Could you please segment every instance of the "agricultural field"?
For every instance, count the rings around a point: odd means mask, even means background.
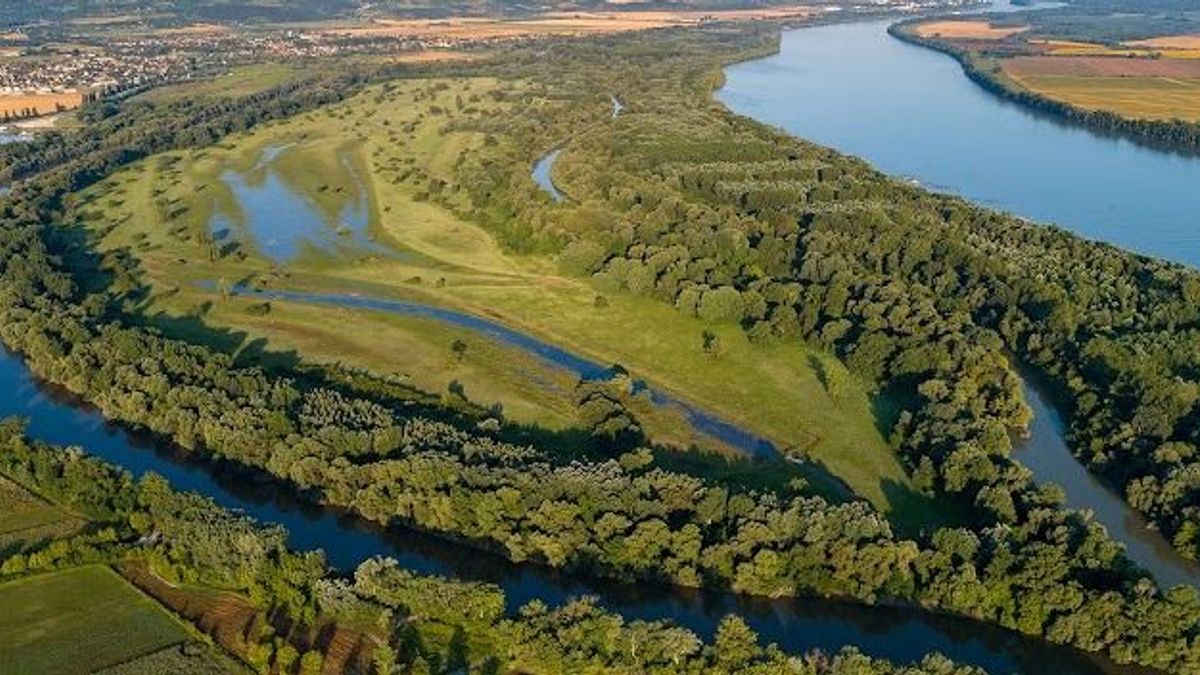
[[[1061,38],[1041,34],[1037,26],[997,24],[979,20],[941,20],[915,24],[911,30],[921,38],[939,41],[969,53],[1001,75],[1008,86],[1031,92],[1086,110],[1108,111],[1131,119],[1200,121],[1200,37],[1193,35],[1170,36],[1115,42],[1103,42]]]
[[[153,157],[77,196],[78,212],[113,265],[129,270],[116,280],[134,294],[130,309],[167,333],[211,344],[255,362],[289,364],[298,360],[366,369],[394,377],[424,395],[500,412],[507,420],[570,436],[580,432],[574,393],[578,377],[528,352],[486,338],[481,332],[424,317],[276,299],[265,301],[228,291],[248,287],[415,302],[487,318],[601,364],[621,364],[633,377],[771,441],[778,448],[808,458],[806,477],[832,494],[848,488],[904,520],[926,517],[900,463],[882,435],[867,390],[835,358],[794,341],[764,346],[752,345],[738,325],[709,324],[653,299],[600,292],[589,281],[565,275],[551,256],[508,251],[488,232],[431,198],[429,180],[451,184],[462,156],[489,140],[480,133],[454,130],[446,124],[456,116],[486,117],[503,108],[525,85],[482,79],[403,81],[367,91],[344,103],[264,126],[214,147]],[[635,395],[629,405],[650,437],[660,443],[730,454],[730,447],[694,429],[682,412]],[[707,341],[721,344],[719,359],[704,348]],[[780,464],[777,477],[796,473],[794,465]],[[603,101],[596,118],[609,118]]]
[[[999,40],[1019,34],[1028,30],[1030,26],[993,26],[989,22],[980,20],[944,20],[927,22],[917,25],[915,29],[920,36],[928,38],[940,38],[950,40]]]
[[[22,550],[37,543],[68,535],[78,530],[83,524],[83,520],[44,500],[0,475],[0,554]]]
[[[86,566],[28,577],[0,585],[0,606],[6,609],[0,616],[0,653],[4,654],[5,672],[55,674],[87,673],[135,660],[188,640],[191,636],[184,626],[106,566]]]
[[[82,105],[83,97],[79,92],[59,93],[5,94],[0,96],[0,118],[15,118],[45,115],[74,109]]]
[[[542,12],[517,20],[480,17],[451,17],[435,19],[395,19],[379,18],[363,22],[331,22],[323,31],[343,36],[381,36],[430,39],[483,40],[554,36],[583,36],[674,27],[688,27],[714,21],[744,21],[800,19],[813,15],[812,7],[797,5],[748,9],[625,11]],[[294,26],[320,28],[319,24],[297,24]]]
[[[1024,88],[1087,110],[1107,110],[1134,118],[1157,120],[1183,119],[1200,122],[1200,61],[1194,60],[1112,58],[1095,56],[1067,58],[1043,57],[1019,57],[1003,60],[1004,74]]]

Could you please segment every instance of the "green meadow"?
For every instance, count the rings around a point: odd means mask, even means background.
[[[656,300],[620,293],[603,295],[587,280],[563,274],[552,256],[514,253],[502,246],[490,232],[443,206],[456,198],[431,199],[428,176],[451,183],[464,154],[490,141],[483,134],[454,128],[455,115],[484,117],[505,107],[523,84],[478,78],[451,80],[404,80],[371,89],[339,104],[266,125],[212,147],[153,156],[76,196],[77,212],[114,270],[112,282],[130,289],[129,311],[170,334],[206,342],[250,360],[339,364],[398,377],[415,390],[499,411],[510,421],[562,432],[577,426],[573,377],[523,352],[487,340],[478,333],[425,319],[235,296],[221,291],[233,284],[411,300],[482,315],[601,363],[620,364],[636,377],[765,438],[788,453],[807,460],[815,487],[841,484],[907,523],[928,517],[901,464],[879,431],[869,393],[833,356],[795,341],[765,346],[751,344],[736,325],[710,325]],[[324,220],[335,243],[331,246],[309,245],[286,263],[269,259],[229,176],[253,188],[274,179]],[[730,455],[732,450],[693,429],[680,412],[643,403],[633,410],[650,436],[659,443]],[[358,202],[367,205],[369,247],[353,246],[342,232],[348,207]],[[719,338],[723,351],[717,359],[703,348],[705,331]],[[822,380],[832,370],[845,385],[831,393]],[[228,224],[227,236],[214,238],[210,224],[215,217]],[[780,463],[776,473],[799,474],[796,466]]]

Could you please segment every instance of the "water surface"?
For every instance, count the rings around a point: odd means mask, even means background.
[[[275,300],[313,304],[343,308],[371,310],[430,319],[472,330],[493,341],[515,348],[539,358],[550,366],[565,370],[582,380],[608,380],[614,375],[616,364],[602,364],[492,320],[477,315],[415,302],[358,295],[310,292],[276,289],[252,288],[235,284],[230,290],[232,294]],[[687,402],[639,381],[635,387],[647,392],[655,406],[672,408],[682,413],[694,430],[754,457],[777,457],[778,451],[770,441]]]
[[[918,660],[929,651],[939,651],[962,663],[978,665],[994,673],[1051,672],[1061,675],[1146,672],[1141,670],[1118,667],[1091,655],[1037,641],[989,625],[908,609],[869,607],[820,599],[771,600],[720,593],[706,593],[642,584],[620,584],[568,575],[532,564],[514,564],[498,557],[407,530],[386,530],[338,510],[306,505],[284,486],[256,481],[243,472],[200,459],[140,437],[107,423],[101,414],[56,389],[39,384],[21,360],[0,349],[0,416],[22,416],[29,420],[30,437],[57,444],[76,445],[139,476],[151,471],[166,477],[174,487],[207,495],[220,505],[287,528],[289,545],[298,549],[323,549],[331,565],[346,572],[373,555],[394,556],[406,569],[498,584],[504,590],[511,609],[537,598],[554,606],[585,595],[598,598],[600,605],[629,619],[669,619],[711,640],[720,619],[731,612],[741,615],[765,639],[793,651],[816,649],[833,651],[854,644],[870,655],[904,662]]]
[[[718,98],[735,111],[780,127],[794,135],[865,158],[886,172],[1031,219],[1055,222],[1082,235],[1188,264],[1200,264],[1200,232],[1194,219],[1200,211],[1200,159],[1165,153],[1063,123],[994,96],[967,79],[956,61],[943,54],[899,41],[885,33],[890,20],[803,28],[784,32],[779,54],[729,67]],[[1200,572],[1118,496],[1086,471],[1069,452],[1060,418],[1038,390],[1027,386],[1026,393],[1035,414],[1030,439],[1020,444],[1015,457],[1033,471],[1037,480],[1063,486],[1068,506],[1091,510],[1115,540],[1125,544],[1129,557],[1163,584],[1189,583],[1200,586]]]
[[[930,188],[951,193],[1034,220],[1057,224],[1086,237],[1110,242],[1131,250],[1192,265],[1200,265],[1200,159],[1152,150],[1122,139],[1103,136],[1003,100],[970,81],[953,58],[888,36],[888,20],[804,28],[783,32],[780,54],[726,68],[726,82],[716,97],[736,112],[782,128],[799,137],[862,157],[889,174],[913,179]]]
[[[369,205],[366,189],[348,157],[344,155],[339,158],[344,171],[355,179],[355,190],[344,198],[342,206],[334,218],[322,213],[311,195],[306,195],[287,183],[276,167],[275,160],[288,150],[288,146],[275,146],[264,149],[256,164],[247,171],[228,169],[221,174],[221,179],[232,195],[236,213],[232,215],[218,211],[210,220],[210,229],[218,241],[229,238],[247,242],[264,257],[278,264],[293,262],[306,251],[330,254],[365,252],[378,255],[390,255],[392,250],[373,241],[369,235]]]

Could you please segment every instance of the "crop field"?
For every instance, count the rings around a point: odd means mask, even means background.
[[[915,29],[920,36],[928,38],[941,38],[951,40],[1000,40],[1029,30],[1029,26],[1006,26],[996,27],[987,21],[977,20],[942,20],[918,24]]]
[[[351,36],[380,35],[410,38],[470,40],[510,39],[534,36],[569,36],[592,35],[673,27],[693,26],[712,21],[745,21],[795,19],[810,16],[814,10],[804,6],[781,6],[776,7],[736,10],[717,10],[548,12],[517,20],[508,20],[477,17],[453,17],[438,19],[377,19],[369,22],[332,25],[325,29],[328,33]]]
[[[917,517],[907,475],[879,430],[867,391],[848,373],[846,390],[831,394],[822,383],[822,372],[845,368],[830,356],[797,342],[753,346],[737,325],[709,325],[656,300],[622,294],[602,295],[587,281],[561,274],[552,257],[509,253],[487,231],[429,200],[424,182],[409,178],[414,170],[451,182],[460,157],[486,140],[476,133],[443,129],[446,120],[466,108],[485,116],[524,85],[483,79],[441,81],[400,81],[337,105],[266,126],[211,148],[150,158],[77,197],[101,250],[130,252],[139,260],[138,282],[150,285],[149,299],[138,308],[145,320],[172,334],[206,342],[260,363],[304,361],[362,368],[398,378],[422,394],[501,411],[506,419],[563,434],[579,433],[573,393],[577,377],[528,353],[493,341],[472,330],[425,318],[222,294],[219,288],[230,284],[413,301],[483,316],[602,364],[621,364],[636,378],[766,438],[785,451],[805,453],[821,476],[830,476],[902,519]],[[632,410],[655,442],[727,453],[731,449],[692,428],[680,411],[635,398]],[[295,211],[310,211],[328,230],[297,247],[285,262],[268,255],[298,226]],[[242,201],[252,192],[290,200],[291,207],[267,216],[271,232],[251,232],[261,210]],[[716,360],[702,348],[705,330],[719,337],[725,352]],[[365,208],[367,225],[361,233],[349,224],[356,207]],[[795,466],[780,463],[776,476],[795,475]]]
[[[83,97],[80,93],[36,93],[32,94],[10,94],[0,95],[0,117],[9,116],[17,117],[26,116],[31,111],[36,115],[44,115],[76,108],[81,105]]]
[[[5,611],[0,614],[0,651],[5,655],[4,672],[51,674],[89,673],[140,658],[186,641],[190,636],[183,625],[107,567],[89,566],[25,578],[0,585],[0,605]]]
[[[1105,57],[1018,57],[1002,61],[1005,74],[1021,86],[1037,93],[1089,110],[1105,110],[1133,118],[1157,120],[1182,119],[1192,121],[1200,120],[1200,61],[1133,59],[1117,59]]]
[[[35,543],[67,535],[77,530],[84,523],[81,519],[72,515],[32,494],[12,481],[0,476],[0,552],[24,548]]]

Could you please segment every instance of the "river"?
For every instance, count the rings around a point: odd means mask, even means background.
[[[1055,222],[1083,236],[1109,241],[1133,250],[1189,264],[1200,264],[1200,239],[1193,222],[1200,207],[1200,160],[1152,150],[1057,121],[994,96],[967,79],[956,61],[938,52],[899,41],[886,33],[891,21],[873,21],[785,30],[779,54],[726,68],[726,82],[716,97],[733,111],[776,126],[794,135],[864,158],[888,173],[1034,220]],[[1069,506],[1089,510],[1115,539],[1125,544],[1130,557],[1165,586],[1186,582],[1200,587],[1200,568],[1180,555],[1115,493],[1078,464],[1064,440],[1064,426],[1043,392],[1027,381],[1026,396],[1036,414],[1029,439],[1018,443],[1015,457],[1033,471],[1037,480],[1062,486]]]
[[[870,655],[909,662],[935,650],[963,663],[978,665],[994,672],[1117,673],[1138,671],[1119,668],[1090,655],[1051,645],[985,624],[908,609],[872,607],[816,599],[772,600],[747,598],[725,593],[703,593],[644,584],[628,585],[574,577],[531,564],[513,564],[501,558],[407,530],[386,530],[341,512],[302,503],[283,486],[256,480],[237,469],[207,462],[105,423],[103,416],[62,393],[37,383],[19,359],[0,351],[0,416],[19,415],[28,418],[30,436],[57,444],[76,445],[139,476],[151,470],[165,476],[175,487],[207,495],[222,505],[288,529],[290,545],[299,549],[324,549],[332,565],[345,571],[372,555],[391,555],[411,570],[495,583],[505,590],[512,607],[537,598],[554,605],[584,594],[598,597],[601,605],[632,619],[670,619],[710,639],[720,618],[735,611],[765,639],[795,652],[814,648],[830,651],[854,644]],[[290,298],[397,312],[396,306],[372,306],[384,301],[340,296],[333,298]],[[268,178],[262,183],[246,186],[244,197],[260,186],[277,195],[286,193]],[[314,225],[309,243],[328,243],[327,234]],[[876,30],[882,35],[882,23],[833,27]],[[583,359],[574,365],[583,373],[601,366]],[[272,232],[257,231],[258,244],[271,241]],[[524,346],[533,351],[554,346],[534,341]],[[533,339],[518,334],[497,338],[519,342]],[[576,357],[555,351],[551,357],[563,362]],[[277,251],[282,260],[295,253],[285,246]],[[475,329],[492,332],[496,326],[482,324]],[[621,103],[614,97],[614,116],[621,111]],[[439,317],[452,322],[463,320],[458,315]],[[789,33],[784,45],[795,38]]]
[[[1054,223],[1088,238],[1110,242],[1134,251],[1192,265],[1200,265],[1200,235],[1194,223],[1200,206],[1200,160],[1141,147],[1128,140],[1102,136],[997,98],[970,81],[952,57],[892,38],[886,32],[891,20],[802,28],[784,32],[779,54],[726,68],[726,82],[716,96],[731,109],[804,138],[863,158],[889,174],[914,180],[931,189],[948,192],[1040,222]]]
[[[284,486],[262,481],[232,467],[212,463],[109,424],[102,415],[71,396],[37,381],[21,360],[0,349],[0,417],[17,416],[27,418],[30,437],[57,444],[76,445],[139,476],[152,471],[166,477],[175,488],[204,494],[223,506],[287,528],[289,545],[298,549],[322,549],[333,566],[346,572],[370,556],[389,555],[413,571],[495,583],[505,591],[511,609],[537,598],[554,606],[584,595],[597,597],[601,605],[630,619],[670,619],[710,639],[721,617],[737,612],[765,639],[795,651],[817,648],[831,652],[854,644],[872,656],[911,662],[934,650],[964,663],[977,665],[996,673],[1052,671],[1059,675],[1094,673],[1134,673],[1143,671],[1115,666],[1096,657],[1028,638],[985,624],[909,609],[870,607],[818,599],[774,600],[660,587],[647,584],[623,584],[576,577],[532,564],[514,564],[505,559],[408,530],[387,530],[340,511],[304,504]]]

